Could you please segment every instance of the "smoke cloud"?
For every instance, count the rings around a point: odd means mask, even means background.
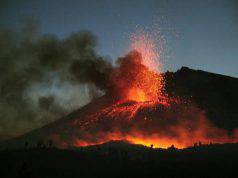
[[[12,29],[0,29],[0,140],[21,134],[30,130],[48,123],[65,114],[87,103],[92,99],[101,95],[107,89],[105,83],[107,74],[111,69],[110,59],[106,59],[98,55],[95,50],[97,42],[96,37],[88,31],[83,31],[72,33],[68,37],[61,39],[54,35],[50,34],[44,35],[40,34],[37,23],[27,22],[19,27]]]

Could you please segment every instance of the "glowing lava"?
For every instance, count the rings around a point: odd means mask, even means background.
[[[130,100],[139,102],[143,102],[149,100],[145,93],[142,89],[138,88],[131,88],[131,90],[130,88],[128,92],[127,99]]]

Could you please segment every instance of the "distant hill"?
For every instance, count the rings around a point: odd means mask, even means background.
[[[238,95],[238,79],[230,77],[197,70],[190,69],[186,67],[183,67],[176,72],[167,72],[164,74],[166,82],[165,90],[169,95],[188,99],[194,101],[206,114],[210,121],[220,128],[231,130],[238,127],[238,111],[237,107]],[[94,114],[104,109],[113,105],[114,101],[110,96],[104,96],[97,99],[85,106],[58,120],[41,128],[36,129],[24,135],[4,142],[0,144],[0,148],[9,147],[24,146],[26,140],[27,141],[35,145],[40,139],[49,140],[51,136],[60,133],[62,138],[67,141],[74,136],[80,137],[84,132],[79,130],[86,126],[90,128],[90,132],[95,133],[99,126],[106,131],[112,126],[107,124],[114,121],[114,120],[124,126],[123,114],[128,117],[123,111],[123,107],[127,109],[133,109],[134,104],[130,102],[115,106],[116,107],[122,109],[122,111],[117,111],[117,116],[112,117],[108,115],[113,108],[109,108],[106,115],[96,116],[94,119]],[[146,118],[148,116],[161,114],[157,112],[151,113],[150,109],[145,107],[140,109],[134,119],[139,120]],[[163,106],[158,106],[159,112],[164,110]],[[78,124],[78,129],[73,129],[74,126]],[[90,126],[90,123],[96,125],[94,128]],[[106,121],[100,120],[106,118]],[[96,117],[96,121],[94,121]]]

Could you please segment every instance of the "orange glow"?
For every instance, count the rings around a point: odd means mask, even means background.
[[[74,146],[79,147],[84,146],[88,146],[93,145],[102,144],[108,141],[112,141],[123,140],[133,144],[142,145],[143,145],[147,147],[151,147],[153,144],[153,148],[164,148],[164,149],[168,148],[172,145],[173,145],[177,148],[181,149],[186,147],[188,145],[184,145],[180,143],[176,140],[171,139],[154,137],[150,138],[150,137],[145,138],[139,133],[137,133],[135,137],[133,134],[123,135],[119,132],[115,132],[107,135],[106,136],[104,139],[96,143],[90,143],[83,140],[77,139],[75,139]]]
[[[173,145],[177,148],[180,149],[185,147],[186,146],[179,143],[175,140],[171,139],[159,138],[137,138],[139,137],[131,138],[131,137],[127,140],[132,140],[129,142],[136,144],[144,145],[145,146],[149,147],[153,146],[153,148],[164,148],[164,149],[168,148],[172,145]]]
[[[144,91],[138,88],[131,88],[130,90],[129,88],[127,99],[129,100],[141,102],[147,101],[148,99],[146,96]]]

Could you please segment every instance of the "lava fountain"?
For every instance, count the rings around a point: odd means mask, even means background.
[[[124,100],[128,100],[140,102],[151,101],[158,101],[158,99],[164,98],[164,94],[162,93],[164,88],[164,80],[162,75],[160,75],[162,65],[160,61],[160,55],[161,51],[156,48],[156,44],[152,37],[148,33],[142,32],[138,35],[131,35],[131,42],[130,48],[131,52],[127,55],[125,57],[119,58],[117,62],[118,66],[115,68],[110,76],[110,82],[114,87],[114,91],[116,91],[116,95],[120,95]]]

